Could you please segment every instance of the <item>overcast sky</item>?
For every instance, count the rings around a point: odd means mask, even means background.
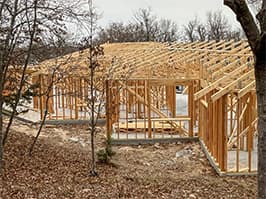
[[[127,22],[132,20],[133,13],[137,11],[140,8],[146,8],[151,7],[154,14],[155,14],[160,18],[167,18],[171,19],[176,22],[179,26],[186,23],[196,15],[200,18],[204,20],[207,12],[211,10],[213,11],[217,10],[221,10],[228,18],[232,26],[237,24],[235,17],[230,9],[223,5],[223,0],[93,0],[94,4],[97,8],[100,13],[101,11],[103,15],[99,23],[102,27],[112,22],[122,21]]]

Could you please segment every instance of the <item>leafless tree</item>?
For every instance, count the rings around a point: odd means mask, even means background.
[[[150,41],[169,42],[174,41],[178,39],[178,29],[176,23],[168,19],[164,19],[158,20],[156,19],[153,23],[155,27],[156,28],[153,27],[149,32],[147,37],[146,31],[144,27],[141,23],[134,21],[127,24],[126,24],[122,22],[114,22],[110,24],[105,28],[101,28],[101,29],[97,34],[96,42],[99,43],[111,42],[109,43],[118,42],[133,42]]]
[[[33,60],[32,54],[40,41],[45,40],[46,36],[65,34],[65,20],[74,16],[74,12],[73,10],[77,4],[75,0],[70,3],[63,1],[53,1],[45,0],[41,1],[37,0],[2,0],[0,3],[0,142],[0,170],[3,166],[3,147],[9,132],[14,116],[17,112],[17,106],[20,102],[25,90],[27,77],[26,72],[29,64],[36,62],[38,60]],[[8,86],[9,82],[8,78],[11,71],[16,72],[17,74],[17,84],[11,95],[15,96],[12,102],[12,111],[6,129],[3,129],[3,105],[6,104],[3,92]],[[77,14],[76,18],[83,16],[82,12],[81,15]]]
[[[88,58],[89,78],[88,83],[89,87],[88,89],[89,95],[87,101],[87,105],[89,109],[90,113],[89,112],[90,117],[89,121],[91,144],[91,167],[90,174],[93,176],[97,176],[96,166],[95,145],[95,140],[97,121],[99,117],[103,107],[104,95],[104,86],[103,75],[98,74],[102,72],[102,68],[99,62],[98,57],[103,56],[103,48],[97,45],[93,42],[93,38],[96,33],[98,24],[97,23],[99,16],[96,9],[93,4],[92,0],[88,0],[89,6],[88,13],[89,27],[88,25],[89,33],[88,42],[89,46],[88,51],[89,49]]]
[[[97,34],[97,35],[96,39],[97,43],[104,43],[108,42],[112,43],[117,42],[129,42],[138,41],[139,29],[136,24],[131,23],[127,24],[125,24],[122,22],[114,22],[110,24],[105,28],[101,28],[101,29]]]
[[[266,0],[260,0],[261,4],[261,7],[256,17],[260,24],[257,24],[245,0],[224,0],[224,4],[230,8],[236,15],[237,19],[240,23],[245,33],[255,58],[255,70],[256,86],[257,98],[258,120],[258,132],[259,136],[258,141],[258,198],[262,199],[266,199],[266,134],[266,72]]]
[[[197,32],[199,41],[205,41],[207,38],[207,31],[204,25],[202,24],[198,24],[196,31]]]
[[[221,11],[216,11],[214,12],[208,12],[207,15],[207,25],[206,23],[208,30],[207,29],[208,35],[208,39],[210,40],[214,40],[219,41],[227,38],[227,34],[230,29],[230,27],[228,21],[224,15],[223,16]]]
[[[143,41],[152,41],[156,37],[156,33],[158,30],[158,26],[157,19],[156,15],[153,14],[151,8],[143,9],[144,8],[140,9],[134,14],[134,19],[137,23],[140,30],[143,36]]]
[[[242,38],[241,30],[237,29],[238,28],[232,29],[232,28],[229,24],[227,18],[223,15],[221,11],[213,11],[207,13],[207,18],[206,22],[202,23],[196,16],[193,20],[190,20],[187,24],[183,26],[183,30],[184,40],[190,42],[199,41],[214,40],[218,41],[223,40],[232,40],[230,39],[238,40]]]
[[[69,55],[65,61],[63,63],[61,62],[58,63],[56,58],[56,60],[53,68],[48,68],[48,70],[46,75],[46,79],[47,78],[45,83],[40,80],[39,81],[39,85],[38,84],[36,88],[40,89],[37,95],[37,92],[36,95],[39,97],[45,96],[45,103],[44,105],[45,109],[44,113],[41,118],[41,122],[39,128],[32,144],[30,147],[29,151],[29,155],[31,156],[35,145],[38,139],[45,124],[49,111],[49,100],[55,96],[53,90],[56,85],[61,83],[61,82],[65,76],[67,76],[68,71],[67,69],[65,70],[63,66],[68,63],[71,57],[71,55]],[[42,85],[40,85],[40,84],[44,84]],[[46,74],[41,74],[44,75]]]
[[[187,25],[184,25],[184,30],[185,40],[188,40],[189,42],[193,42],[197,40],[198,40],[197,31],[199,29],[197,29],[199,25],[199,22],[196,16],[194,19],[189,21]]]
[[[25,84],[26,70],[29,63],[32,50],[33,43],[36,35],[37,29],[37,18],[38,0],[30,1],[21,1],[16,0],[12,1],[2,1],[0,5],[0,69],[0,169],[2,172],[3,164],[4,143],[13,118],[15,113],[15,109],[17,106],[23,90]],[[7,80],[6,78],[12,65],[16,66],[16,62],[22,65],[21,72],[18,89],[16,92],[15,103],[14,101],[13,111],[7,127],[6,131],[4,131],[3,126],[3,110],[4,100],[3,93]],[[23,61],[15,59],[14,55],[18,52],[16,48],[20,45],[26,45],[26,51],[21,54],[25,57]]]
[[[162,42],[169,42],[176,41],[178,38],[178,29],[177,24],[169,19],[161,19],[158,23],[158,35],[156,36],[156,40]]]

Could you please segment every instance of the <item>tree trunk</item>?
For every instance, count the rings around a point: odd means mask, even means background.
[[[91,129],[91,155],[92,159],[91,166],[91,175],[93,176],[97,176],[96,167],[95,151],[95,142],[94,144],[95,140],[94,142],[95,133],[93,129]]]
[[[2,106],[3,102],[2,104],[3,100],[3,97],[1,93],[0,94],[0,174],[2,173],[3,169],[3,150],[4,152],[3,143],[3,104]],[[1,90],[3,89],[0,89],[0,92],[2,92]]]
[[[266,166],[265,168],[266,162],[266,65],[265,60],[259,60],[257,59],[255,67],[256,85],[257,96],[258,120],[258,129],[259,133],[258,144],[258,194],[259,198],[265,199],[266,197]]]
[[[3,93],[4,84],[3,73],[4,69],[3,62],[3,55],[1,51],[0,53],[0,174],[2,174],[3,168],[3,155],[4,151],[3,142],[4,133],[3,128],[3,104],[4,100]]]

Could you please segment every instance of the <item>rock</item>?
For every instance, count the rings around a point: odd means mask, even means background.
[[[90,192],[92,190],[90,189],[83,189],[82,192],[87,193],[85,192]]]
[[[186,150],[183,150],[176,152],[176,158],[182,157],[183,156],[187,154],[187,151]]]
[[[190,193],[189,198],[194,199],[198,198],[193,194],[191,194]]]
[[[191,146],[187,146],[183,148],[185,149],[183,150],[192,151],[193,151],[193,148]]]
[[[131,147],[126,146],[124,147],[119,148],[119,151],[130,151],[135,150]]]
[[[69,138],[69,141],[76,143],[79,142],[79,138],[74,137],[70,137],[72,138]]]
[[[172,166],[176,164],[176,162],[172,160],[166,160],[159,162],[163,165],[168,166]]]
[[[178,158],[184,155],[184,151],[183,150],[181,151],[176,152],[176,158]]]
[[[86,145],[86,143],[82,140],[81,139],[80,143],[82,147],[85,147]]]
[[[146,162],[144,162],[143,165],[146,166],[150,166],[150,163]]]
[[[155,148],[159,149],[160,148],[160,144],[159,143],[155,143],[154,146]]]

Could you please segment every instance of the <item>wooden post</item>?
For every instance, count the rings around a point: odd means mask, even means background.
[[[216,101],[211,103],[213,103],[213,115],[212,113],[213,120],[213,124],[211,133],[210,137],[211,137],[210,147],[214,148],[213,149],[213,155],[215,158],[217,162],[218,160],[218,138],[219,126],[218,128],[219,122],[219,116],[216,114],[219,113],[218,106],[219,108],[218,104],[218,101]]]
[[[74,78],[70,77],[70,94],[71,92],[70,97],[70,102],[69,106],[70,110],[70,119],[73,119],[72,115],[73,105],[73,100],[74,96],[73,89],[73,79]]]
[[[225,94],[220,100],[220,107],[219,111],[220,119],[219,127],[220,131],[219,138],[219,164],[222,172],[227,170],[227,116],[227,97]]]
[[[110,113],[110,103],[109,88],[109,84],[108,80],[105,81],[106,95],[106,107],[105,105],[106,113],[106,121],[107,137],[109,141],[111,137],[111,128]]]
[[[173,100],[173,104],[172,117],[175,118],[176,116],[176,85],[173,85],[172,88],[173,97],[172,95],[173,99],[171,100]]]
[[[42,93],[43,81],[41,73],[39,76],[40,87],[39,88],[39,99],[40,103],[39,101],[40,109],[40,117],[42,121],[43,119],[44,114],[43,107],[43,98]]]
[[[147,87],[147,93],[148,109],[148,138],[152,138],[152,131],[151,116],[151,89],[149,80],[148,80],[144,82],[148,83],[147,84],[146,89]]]
[[[62,109],[63,115],[63,119],[65,119],[65,101],[66,97],[65,94],[65,90],[63,87],[62,89],[61,97],[62,101],[62,107],[63,111]]]
[[[128,120],[129,118],[128,119],[129,105],[130,107],[129,100],[129,95],[128,97],[129,93],[127,87],[128,89],[128,80],[126,83],[126,89],[125,93],[126,97],[126,135],[128,140]]]
[[[116,88],[114,93],[116,97],[115,96],[116,102],[115,104],[116,108],[115,106],[116,110],[115,108],[116,112],[116,117],[117,127],[118,131],[117,129],[118,140],[120,137],[120,128],[119,124],[120,116],[120,98],[119,85],[117,81],[115,82],[116,84]]]
[[[146,109],[147,111],[145,104],[143,104],[143,113],[144,117],[143,115],[144,119],[144,134],[145,132],[144,138],[146,139],[147,128],[146,121],[147,123],[146,117],[147,113],[146,115]],[[143,83],[144,89],[143,90],[144,94],[143,95],[144,102],[146,102],[147,96],[147,87],[146,89],[147,85],[145,80]]]
[[[48,101],[48,107],[49,119],[52,119],[52,115],[54,112],[54,91],[53,89],[54,85],[51,85],[52,87],[47,97],[49,98]],[[48,75],[47,80],[47,91],[49,87],[52,82],[53,82],[52,75]]]
[[[239,152],[240,145],[240,141],[239,143],[240,139],[239,137],[240,135],[240,113],[241,101],[239,98],[237,101],[237,144],[236,148],[237,146],[236,153],[236,171],[239,172],[239,159],[240,151]]]
[[[55,86],[55,112],[56,116],[55,117],[57,121],[58,118],[58,102],[59,104],[58,99],[58,88],[59,87]]]
[[[194,124],[193,126],[194,116],[193,112],[194,97],[193,88],[193,84],[189,84],[188,89],[188,113],[190,118],[189,127],[189,137],[193,137],[193,132]]]
[[[74,92],[74,99],[75,113],[75,119],[78,119],[79,118],[78,103],[78,91],[77,84],[78,78],[77,80],[75,79],[74,78],[73,84],[74,90],[73,88]]]
[[[138,109],[137,107],[138,120],[139,118],[140,120],[142,111],[141,108],[141,104],[139,100],[137,98],[137,105]],[[142,90],[141,86],[142,88],[142,83],[139,81],[137,81],[137,88],[138,86],[137,92],[139,95],[143,97],[143,95],[141,94],[143,94]]]

